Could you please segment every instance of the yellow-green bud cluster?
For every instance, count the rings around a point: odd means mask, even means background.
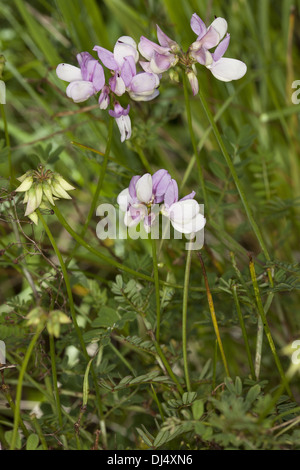
[[[55,172],[48,170],[41,166],[36,170],[30,170],[17,179],[22,183],[15,191],[25,193],[23,203],[26,204],[25,216],[28,216],[37,226],[38,222],[38,217],[35,209],[51,209],[55,204],[55,200],[61,199],[72,199],[67,192],[76,189],[68,183],[62,176]]]
[[[71,323],[70,318],[63,312],[59,310],[53,310],[47,313],[45,309],[39,306],[29,312],[26,317],[28,326],[32,325],[37,326],[45,325],[47,329],[49,334],[54,336],[58,338],[60,334],[60,326],[63,324],[67,324]]]

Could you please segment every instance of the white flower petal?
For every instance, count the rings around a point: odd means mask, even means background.
[[[131,135],[131,121],[129,115],[123,116],[125,115],[122,115],[118,118],[116,118],[116,122],[118,126],[121,136],[121,142],[123,142],[126,140],[130,139]]]
[[[126,212],[129,204],[132,203],[132,199],[129,193],[129,188],[127,188],[120,192],[120,193],[117,198],[117,202],[122,212]]]
[[[210,26],[211,27],[213,27],[218,33],[220,37],[220,40],[224,37],[227,31],[228,27],[227,21],[223,18],[219,17],[215,19]]]
[[[56,71],[57,76],[62,80],[69,82],[80,80],[82,80],[82,78],[81,69],[75,66],[68,64],[62,63],[57,66]]]
[[[125,84],[122,78],[121,77],[117,77],[116,80],[116,85],[114,91],[114,92],[117,96],[121,96],[125,93],[126,89]]]
[[[203,215],[202,216],[200,213],[190,220],[190,221],[182,223],[177,223],[171,220],[172,226],[173,224],[174,229],[181,233],[188,234],[195,233],[203,229],[205,225],[206,221],[206,220]]]
[[[137,50],[137,45],[136,43],[131,37],[127,36],[123,36],[118,39],[118,40],[115,45],[114,50],[114,58],[115,60],[118,64],[120,68],[121,68],[124,62],[125,57],[133,56],[134,60],[136,64],[139,58],[139,54]]]
[[[237,80],[241,78],[245,75],[247,71],[247,67],[245,63],[239,60],[227,58],[222,58],[216,62],[212,65],[208,67],[211,71],[214,76],[218,79],[225,82],[229,82],[233,80]]]
[[[199,214],[199,209],[200,211],[199,205],[197,201],[193,199],[189,199],[185,200],[179,201],[171,205],[169,209],[169,214],[170,218],[174,223],[183,224],[191,221],[195,217]]]
[[[95,93],[95,91],[94,87],[92,83],[88,81],[72,81],[68,86],[66,90],[66,93],[69,98],[72,98],[75,103],[77,103],[85,101]]]
[[[148,101],[152,100],[158,96],[159,95],[159,91],[158,90],[154,90],[154,92],[150,94],[144,93],[140,93],[140,94],[129,92],[130,97],[135,101]]]
[[[147,173],[140,178],[136,184],[136,190],[137,198],[142,202],[147,203],[151,200],[152,196],[152,176],[148,173]]]

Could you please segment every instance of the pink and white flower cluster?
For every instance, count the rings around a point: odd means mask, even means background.
[[[124,212],[124,222],[127,227],[133,227],[142,222],[146,231],[149,233],[157,215],[153,210],[154,205],[160,204],[160,212],[165,216],[169,218],[172,225],[177,231],[186,234],[196,233],[204,228],[206,221],[204,217],[200,212],[200,207],[197,201],[194,199],[195,195],[194,191],[190,194],[179,200],[178,197],[178,186],[176,181],[172,179],[167,170],[162,169],[155,172],[152,176],[148,173],[142,176],[134,176],[131,180],[128,188],[124,189],[118,196],[117,201],[122,212]]]
[[[223,18],[217,17],[208,28],[196,13],[192,15],[190,24],[193,31],[197,36],[196,41],[191,44],[187,53],[183,53],[179,45],[171,39],[157,25],[157,36],[159,45],[142,36],[138,47],[141,54],[146,58],[148,62],[141,62],[142,67],[149,72],[160,74],[179,64],[186,68],[186,72],[190,82],[194,96],[198,93],[199,87],[195,65],[197,63],[204,66],[209,69],[216,78],[222,81],[227,82],[240,79],[244,76],[247,70],[246,64],[239,60],[223,57],[229,45],[230,39],[230,35],[227,31],[228,27],[227,21]]]
[[[195,64],[203,65],[218,79],[226,82],[239,79],[245,75],[247,68],[242,61],[223,57],[229,45],[230,36],[227,32],[227,21],[219,16],[207,27],[197,14],[193,14],[191,20],[191,28],[197,36],[196,41],[192,43],[187,52],[183,52],[179,45],[171,39],[157,25],[157,34],[159,45],[142,36],[138,46],[132,37],[123,36],[118,39],[112,52],[102,47],[96,45],[93,49],[97,54],[102,64],[87,52],[78,53],[77,58],[79,67],[63,63],[58,65],[56,71],[58,77],[63,80],[69,82],[66,92],[67,96],[77,103],[82,102],[100,92],[99,99],[100,109],[107,109],[112,101],[114,109],[109,109],[109,114],[114,117],[119,128],[122,142],[131,137],[131,121],[129,116],[130,104],[124,109],[117,100],[127,92],[132,100],[139,101],[150,101],[159,95],[158,87],[160,83],[161,75],[172,67],[179,65],[185,69],[188,78],[194,95],[198,94],[199,86]],[[107,84],[103,66],[110,71],[110,77]],[[139,61],[139,51],[146,60]],[[138,72],[137,67],[138,61],[143,70]]]
[[[160,82],[158,75],[152,72],[137,72],[136,65],[139,59],[139,53],[135,42],[130,36],[122,36],[116,42],[113,53],[99,46],[93,47],[103,65],[112,72],[107,85],[103,66],[96,59],[87,52],[83,52],[77,55],[78,67],[68,64],[62,63],[57,66],[56,73],[59,79],[69,82],[66,92],[67,96],[77,103],[85,101],[100,91],[99,102],[100,109],[107,109],[112,99],[114,108],[109,110],[109,114],[114,117],[119,128],[122,142],[131,137],[131,123],[129,115],[130,104],[125,110],[117,99],[127,92],[131,98],[136,101],[148,101],[154,99],[159,93],[157,89]]]

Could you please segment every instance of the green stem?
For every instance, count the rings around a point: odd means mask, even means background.
[[[55,359],[55,347],[54,338],[52,334],[49,335],[50,349],[51,364],[52,370],[52,375],[53,385],[55,393],[56,407],[59,427],[62,428],[63,426],[61,408],[59,392],[57,382],[56,360]]]
[[[188,293],[190,274],[192,254],[192,250],[188,250],[187,255],[185,274],[184,283],[183,297],[182,318],[182,347],[183,355],[184,369],[187,388],[188,392],[192,391],[191,390],[191,386],[190,382],[188,366],[187,347],[187,315],[188,297]]]
[[[155,390],[153,384],[151,384],[151,388],[153,393],[154,399],[158,407],[159,412],[162,420],[164,423],[165,419],[165,418],[162,406],[158,398]]]
[[[37,208],[37,213],[41,221],[54,250],[58,258],[62,271],[67,291],[68,298],[69,302],[70,311],[75,329],[83,354],[87,362],[89,362],[90,358],[87,352],[86,348],[81,331],[79,327],[77,322],[75,309],[71,286],[69,278],[66,267],[61,254],[53,237],[51,232],[42,215]],[[97,379],[93,366],[91,366],[91,372],[95,388],[98,410],[99,411],[100,423],[103,427],[103,412],[100,391]],[[102,443],[106,449],[107,444],[105,440],[106,432],[102,436],[105,442]]]
[[[156,340],[153,334],[152,339],[157,353],[165,367],[167,372],[170,377],[177,386],[177,388],[180,394],[182,395],[184,392],[183,388],[182,387],[171,368],[159,344]]]
[[[122,353],[121,353],[110,341],[109,346],[116,355],[124,364],[130,371],[133,375],[135,378],[136,374],[136,373],[134,369],[131,365],[126,359]]]
[[[14,424],[11,442],[10,446],[10,450],[14,450],[15,448],[17,436],[20,417],[20,408],[22,392],[23,382],[24,376],[31,354],[38,339],[44,327],[44,326],[38,329],[31,340],[22,363],[17,385],[16,396],[15,408],[14,419]]]
[[[88,214],[86,221],[80,233],[80,237],[84,238],[92,217],[94,215],[99,196],[102,189],[104,180],[106,173],[109,157],[112,142],[114,118],[110,116],[109,121],[107,142],[103,162],[101,168],[100,174],[95,192],[92,201]],[[68,260],[65,262],[67,267],[77,249],[80,242],[77,242],[74,247],[70,255]]]
[[[8,162],[9,166],[10,182],[11,189],[13,185],[16,181],[15,182],[14,169],[12,163],[12,157],[10,141],[6,116],[5,111],[5,106],[1,103],[0,106],[3,122],[4,130],[6,145],[8,149]]]
[[[46,441],[39,423],[38,420],[35,415],[32,415],[31,418],[34,425],[36,431],[39,437],[43,450],[48,450],[47,442]]]
[[[151,239],[152,247],[153,266],[154,280],[155,285],[156,307],[157,322],[156,335],[156,339],[159,343],[160,333],[161,311],[160,302],[160,297],[159,280],[158,265],[157,256],[156,245],[156,241],[155,239]]]
[[[293,399],[292,393],[290,389],[288,381],[286,377],[276,350],[274,342],[271,333],[267,320],[261,298],[258,284],[256,276],[255,268],[253,260],[250,257],[250,262],[249,266],[250,272],[251,277],[258,310],[264,329],[265,333],[267,337],[272,354],[283,384],[289,396]]]
[[[270,256],[263,238],[259,228],[254,218],[244,190],[239,180],[236,170],[229,154],[227,150],[217,126],[202,91],[200,86],[199,94],[200,100],[209,121],[212,127],[217,141],[219,145],[226,162],[236,186],[245,209],[248,219],[257,238],[264,254],[266,259],[270,261]],[[269,271],[270,282],[272,278]]]
[[[137,145],[135,146],[135,150],[138,154],[140,158],[142,164],[147,171],[147,172],[151,174],[152,172],[151,166],[150,165],[142,149],[142,148]]]
[[[241,328],[244,341],[250,369],[252,378],[254,380],[256,376],[254,367],[251,354],[249,343],[244,320],[241,310],[239,301],[237,293],[237,287],[233,285],[232,291],[235,304]]]
[[[16,410],[15,405],[12,398],[10,393],[9,388],[7,385],[3,385],[5,386],[2,386],[2,390],[7,401],[13,413],[14,415]],[[20,415],[19,420],[19,424],[23,432],[25,437],[29,437],[29,433]],[[1,391],[1,386],[0,389]]]
[[[208,302],[212,320],[216,336],[224,367],[226,373],[229,378],[230,374],[225,354],[220,334],[216,315],[213,300],[210,289],[206,272],[205,266],[201,255],[199,251],[198,254],[199,260],[201,265],[204,278]]]
[[[208,212],[209,209],[208,200],[205,184],[203,172],[202,168],[202,164],[197,146],[196,138],[194,132],[192,120],[192,116],[189,95],[189,88],[188,79],[185,72],[182,72],[184,91],[185,105],[190,136],[193,148],[194,155],[196,159],[198,170],[203,197],[206,210]]]

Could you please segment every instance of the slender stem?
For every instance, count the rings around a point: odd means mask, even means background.
[[[261,367],[262,354],[263,338],[264,330],[263,323],[261,317],[259,317],[257,323],[256,347],[255,358],[255,374],[256,380],[259,380]]]
[[[293,397],[292,392],[291,392],[288,381],[286,377],[276,350],[274,342],[271,333],[267,320],[264,310],[260,294],[253,260],[250,258],[249,268],[255,295],[258,310],[264,329],[266,335],[269,343],[270,348],[274,358],[275,363],[279,372],[282,382],[287,392],[292,399]]]
[[[52,334],[49,335],[50,349],[51,363],[52,371],[52,375],[53,385],[55,393],[56,407],[58,419],[58,423],[60,428],[63,426],[61,408],[60,399],[58,387],[57,382],[56,360],[55,355],[55,347],[54,338]]]
[[[178,391],[181,395],[185,392],[184,391],[182,387],[171,368],[159,344],[156,340],[154,334],[149,331],[149,333],[156,349],[156,351],[166,369],[167,372],[170,377],[177,386]]]
[[[188,250],[187,255],[185,272],[184,285],[183,295],[182,318],[182,347],[183,355],[184,369],[187,388],[188,392],[192,391],[191,390],[191,386],[190,382],[188,366],[187,347],[187,315],[188,297],[188,293],[190,274],[192,255],[192,250]]]
[[[239,301],[237,293],[237,287],[233,285],[232,291],[235,304],[241,328],[244,341],[250,369],[252,378],[254,380],[256,376],[252,358],[247,334],[244,319],[241,310]]]
[[[35,428],[36,431],[39,437],[43,450],[48,450],[48,447],[44,436],[40,425],[35,415],[31,415],[31,419]]]
[[[213,366],[212,383],[212,391],[214,391],[216,387],[216,370],[217,366],[218,352],[218,342],[219,341],[215,340],[215,345],[213,359]]]
[[[61,254],[54,239],[50,230],[39,210],[37,208],[37,213],[41,221],[49,239],[56,254],[60,263],[66,287],[69,303],[70,311],[75,329],[83,354],[87,362],[91,359],[89,356],[86,349],[82,334],[77,322],[75,309],[71,286],[69,278],[66,267]],[[97,379],[93,366],[91,364],[91,372],[95,388],[98,409],[99,411],[100,423],[103,427],[103,412],[100,391]],[[108,446],[106,440],[105,442],[106,433],[103,433],[103,437],[104,441],[103,443],[104,447]]]
[[[202,269],[203,274],[206,288],[208,302],[212,320],[216,336],[224,367],[226,373],[229,378],[231,376],[230,375],[226,358],[221,338],[217,321],[216,313],[215,312],[213,300],[210,289],[206,272],[205,266],[201,255],[198,251],[198,255]]]
[[[138,154],[140,158],[141,162],[146,170],[147,170],[147,172],[151,174],[152,172],[151,166],[150,165],[144,153],[142,148],[140,146],[136,145],[135,148],[135,150]]]
[[[6,398],[9,405],[14,415],[15,411],[15,405],[12,398],[9,390],[9,386],[5,384],[3,384],[1,388],[0,386],[0,390],[4,393],[5,398]],[[29,436],[29,433],[20,415],[19,420],[19,424],[26,438],[27,437]]]
[[[191,109],[189,95],[189,90],[188,79],[184,70],[182,73],[184,90],[185,104],[188,124],[189,130],[195,158],[197,163],[198,170],[202,192],[206,209],[207,212],[209,208],[208,201],[203,172],[202,168],[202,164],[199,153],[193,127]]]
[[[20,417],[20,408],[22,392],[23,382],[24,376],[31,354],[38,339],[42,331],[44,326],[38,329],[31,340],[22,363],[18,380],[16,395],[15,409],[14,418],[14,424],[11,442],[10,446],[10,450],[14,450],[15,448],[17,436]]]
[[[158,264],[157,257],[156,244],[156,240],[151,238],[152,246],[153,268],[155,286],[156,306],[156,313],[157,317],[156,338],[157,342],[159,342],[160,334],[161,311],[160,302],[160,296],[159,281]]]
[[[103,162],[101,168],[100,174],[95,192],[92,201],[88,214],[86,221],[80,233],[80,237],[84,238],[92,217],[94,215],[99,196],[102,189],[103,184],[106,173],[109,157],[112,142],[114,118],[110,116],[109,121],[107,142]],[[66,262],[67,267],[77,249],[79,244],[78,240]]]
[[[134,376],[136,376],[136,373],[134,369],[131,365],[126,359],[122,353],[121,353],[110,341],[109,346],[116,355],[124,364],[130,371],[133,375]]]
[[[158,398],[154,387],[152,383],[151,386],[151,388],[153,393],[154,399],[158,407],[159,412],[163,422],[165,421],[165,418],[162,406]]]
[[[223,155],[226,161],[228,167],[230,171],[243,204],[249,221],[256,236],[258,240],[266,259],[270,261],[270,256],[263,238],[259,228],[254,218],[244,190],[239,180],[236,170],[229,154],[227,150],[217,126],[202,91],[200,86],[199,95],[200,99],[205,112],[210,123],[213,129],[214,133]],[[272,278],[270,271],[269,274],[270,282]]]
[[[10,182],[10,186],[12,189],[12,186],[15,182],[14,169],[12,163],[12,155],[11,150],[10,139],[8,130],[8,126],[5,111],[5,106],[1,103],[0,106],[2,117],[3,122],[4,130],[6,145],[8,149],[8,162],[9,166]]]

